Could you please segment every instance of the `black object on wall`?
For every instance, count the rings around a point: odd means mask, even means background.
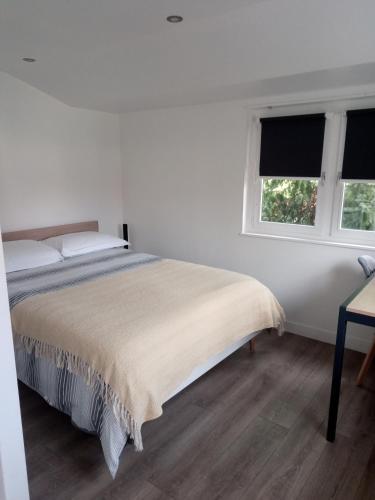
[[[347,180],[375,180],[375,109],[364,109],[360,110],[347,111],[347,122],[342,175],[342,179]]]
[[[127,241],[129,241],[128,238],[128,226],[127,224],[123,224],[123,239]],[[124,248],[127,249],[128,249],[128,245],[125,245]]]
[[[307,177],[320,178],[321,172],[325,125],[325,114],[310,114],[308,115],[301,115],[265,118],[260,118],[262,128],[261,137],[260,167],[259,172],[260,176],[277,177]]]

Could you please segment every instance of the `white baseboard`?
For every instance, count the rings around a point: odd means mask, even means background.
[[[293,322],[287,322],[286,331],[320,341],[331,344],[335,344],[336,340],[336,332],[331,331],[310,326],[305,324]],[[349,332],[346,337],[346,342],[345,347],[360,352],[367,353],[371,346],[371,338],[367,339],[359,338],[358,336],[352,335]]]

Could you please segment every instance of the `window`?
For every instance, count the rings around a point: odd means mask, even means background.
[[[360,230],[365,231],[375,231],[375,184],[354,182],[355,183],[344,183],[344,191],[342,212],[341,219],[341,228],[344,229]]]
[[[324,114],[310,114],[308,115],[286,116],[260,119],[261,131],[261,139],[259,169],[262,187],[261,210],[260,222],[316,227],[316,209],[318,194],[318,180],[321,176],[321,172],[325,123]]]
[[[243,233],[307,239],[330,242],[375,246],[375,109],[369,108],[346,111],[340,102],[331,107],[328,102],[326,108],[336,108],[325,113],[316,112],[313,105],[283,107],[283,116],[275,116],[277,111],[262,110],[251,115],[249,135],[248,165],[245,178],[244,201]]]
[[[315,226],[317,196],[318,192],[318,180],[295,180],[284,178],[282,179],[263,179],[262,185],[261,222],[272,222],[288,224],[296,224],[308,226]]]
[[[361,243],[368,243],[375,247],[375,114],[375,109],[365,109],[353,110],[346,112],[346,127],[344,123],[345,137],[342,155],[339,165],[341,171],[339,175],[340,179],[337,192],[338,215],[333,233],[336,238]]]

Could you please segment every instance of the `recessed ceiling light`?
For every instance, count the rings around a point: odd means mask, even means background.
[[[183,17],[179,15],[171,15],[167,17],[166,20],[171,23],[179,23],[183,21]]]
[[[34,62],[37,60],[34,58],[24,57],[26,58],[22,58],[22,60],[26,62],[31,62],[29,63]]]

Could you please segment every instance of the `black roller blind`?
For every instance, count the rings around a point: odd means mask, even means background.
[[[321,174],[321,168],[323,149],[325,122],[324,114],[305,115],[265,118],[260,119],[262,128],[261,137],[260,168],[260,176],[281,177],[312,177],[319,178]]]
[[[346,180],[354,179],[361,180],[375,180],[375,109],[367,109],[365,110],[355,110],[347,112],[347,123],[342,174],[342,178]]]

